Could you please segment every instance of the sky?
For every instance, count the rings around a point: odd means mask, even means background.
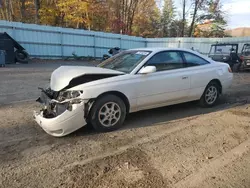
[[[222,7],[223,10],[226,14],[226,19],[228,23],[227,28],[230,29],[236,28],[239,27],[250,27],[250,0],[221,0]],[[182,0],[174,0],[174,2],[178,12],[181,13],[182,7],[181,9],[181,4]],[[157,3],[161,8],[163,5],[164,0],[156,0]],[[186,7],[189,8],[189,6]]]
[[[222,1],[223,9],[227,14],[228,28],[245,27],[250,27],[250,0],[224,0]]]

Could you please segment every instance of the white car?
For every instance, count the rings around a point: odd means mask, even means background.
[[[64,136],[75,131],[80,128],[89,123],[98,131],[111,131],[121,127],[128,113],[191,101],[200,100],[200,104],[207,107],[213,106],[217,101],[219,97],[232,83],[233,75],[231,70],[228,64],[216,62],[194,51],[185,49],[155,48],[142,48],[123,51],[100,64],[96,67],[78,66],[61,66],[52,73],[51,78],[50,87],[42,90],[41,95],[38,101],[44,104],[44,108],[39,112],[34,112],[34,118],[39,125],[50,135],[58,137]]]

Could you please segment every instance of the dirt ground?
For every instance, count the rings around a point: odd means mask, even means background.
[[[23,188],[82,187],[104,188],[129,187],[150,187],[159,188],[168,187],[181,188],[185,187],[206,188],[250,188],[250,182],[250,79],[250,72],[240,73],[235,74],[233,86],[214,108],[205,109],[201,108],[194,102],[135,113],[128,116],[123,128],[117,131],[108,133],[97,133],[89,127],[85,127],[70,135],[62,138],[55,138],[46,134],[32,119],[32,111],[40,108],[33,100],[39,94],[36,90],[38,86],[46,84],[49,80],[50,73],[58,65],[49,65],[27,65],[27,67],[9,67],[0,70],[0,117],[0,187],[7,188],[18,187]]]

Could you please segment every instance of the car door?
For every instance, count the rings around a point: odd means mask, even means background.
[[[190,90],[189,97],[194,100],[199,99],[203,93],[208,83],[213,79],[217,77],[217,74],[221,74],[220,72],[222,71],[220,67],[216,68],[218,67],[211,66],[210,62],[209,62],[201,57],[200,57],[195,54],[188,52],[182,52],[183,57],[187,67],[186,69],[186,73],[191,76],[190,77]]]
[[[189,94],[190,90],[190,77],[186,74],[185,67],[182,56],[181,56],[180,52],[176,51],[164,51],[156,54],[146,62],[145,66],[156,66],[156,72],[147,74],[136,74],[139,80],[138,85],[136,89],[137,93],[137,105],[138,109],[144,109],[172,104],[179,101],[184,101]]]

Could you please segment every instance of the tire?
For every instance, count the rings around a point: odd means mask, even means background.
[[[210,82],[207,86],[201,98],[200,99],[200,105],[203,107],[212,107],[218,102],[220,91],[220,86],[215,82]],[[213,97],[212,100],[209,100],[209,94],[210,92],[210,97],[214,96]],[[212,94],[214,91],[214,95]]]
[[[232,71],[235,72],[239,72],[241,65],[241,63],[236,63],[238,64],[234,64],[232,67]]]
[[[109,57],[111,56],[104,54],[102,59],[103,61],[109,59],[107,58],[111,58]]]
[[[126,116],[126,107],[122,99],[114,95],[105,95],[96,101],[93,106],[90,112],[90,122],[96,131],[101,132],[107,132],[119,129],[123,124]],[[113,106],[113,111],[112,109]]]
[[[26,51],[20,50],[16,50],[15,52],[15,56],[16,62],[23,63],[28,63],[29,55]]]

